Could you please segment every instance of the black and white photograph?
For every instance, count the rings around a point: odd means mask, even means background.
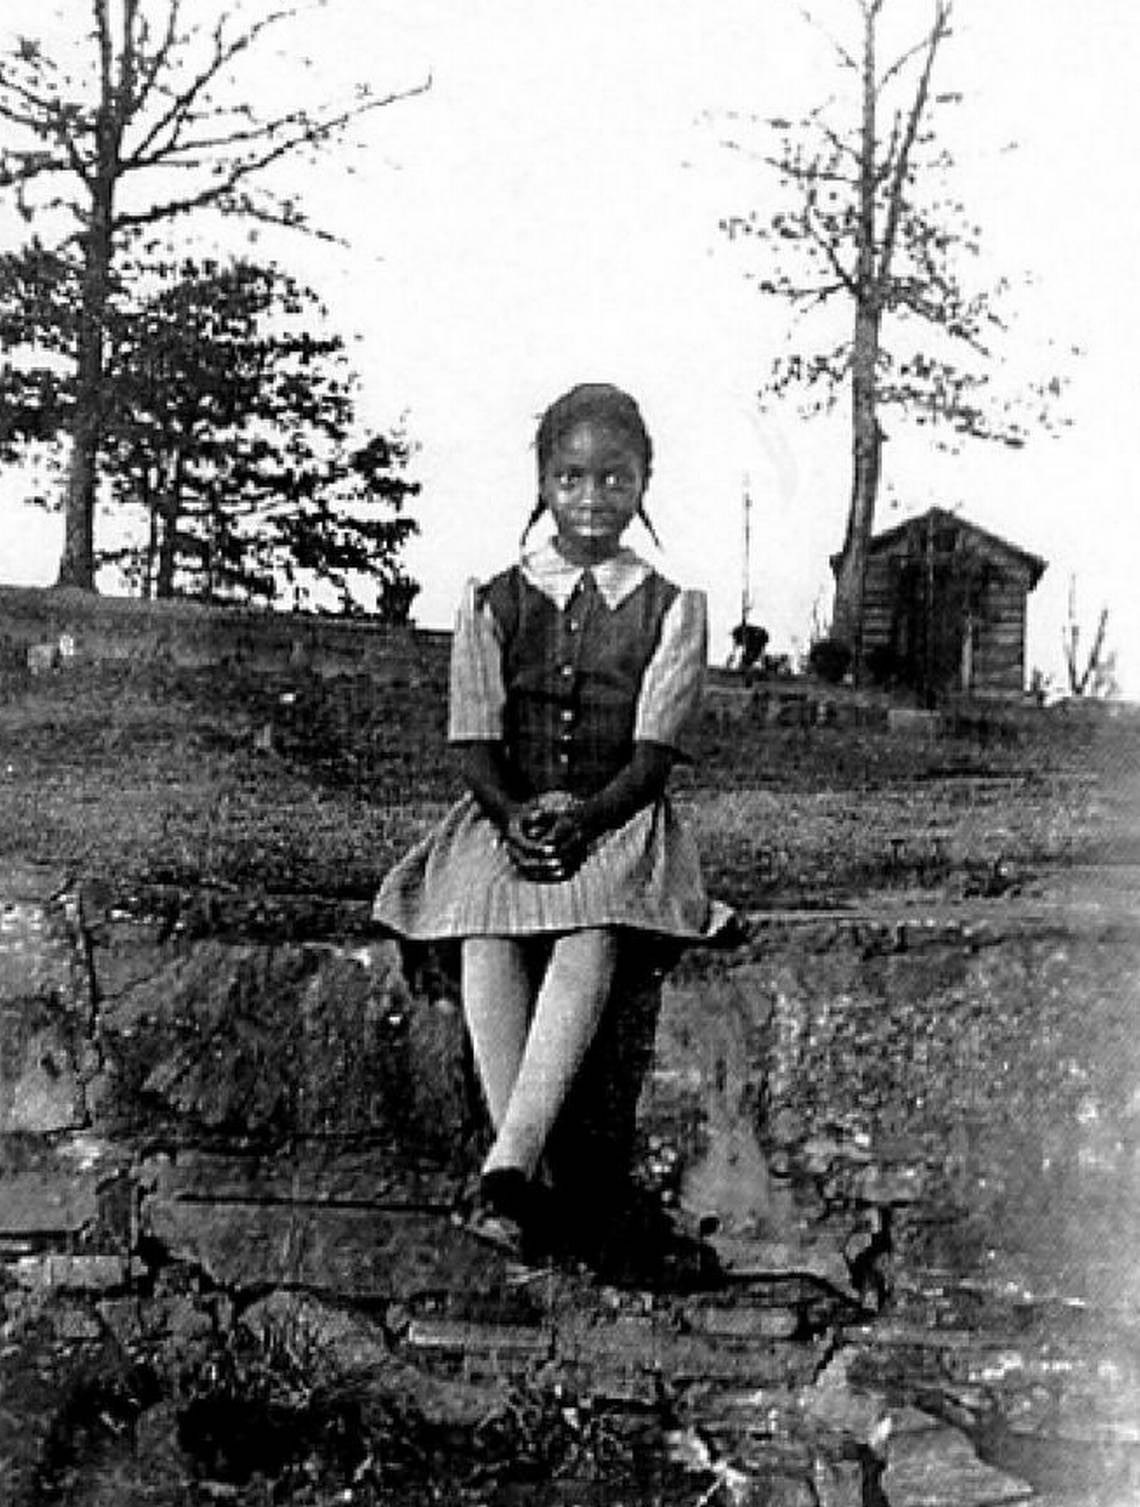
[[[219,0],[5,0],[0,18],[0,1507],[1137,1507],[1140,1502],[1140,329],[1140,10],[1122,0]]]

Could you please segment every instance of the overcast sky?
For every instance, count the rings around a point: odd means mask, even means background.
[[[838,80],[790,0],[334,0],[303,36],[310,68],[295,54],[265,61],[256,89],[330,88],[365,77],[381,88],[411,84],[431,71],[430,92],[372,117],[365,151],[348,152],[297,184],[319,220],[350,242],[350,249],[273,244],[326,298],[355,351],[370,419],[388,424],[405,411],[424,488],[410,567],[423,586],[416,617],[427,626],[448,625],[464,578],[507,563],[534,493],[531,441],[538,412],[576,380],[616,380],[639,397],[659,455],[648,504],[664,543],[662,569],[711,592],[715,658],[722,658],[741,603],[741,492],[747,474],[753,498],[752,612],[782,649],[807,640],[814,603],[827,604],[827,557],[841,542],[849,482],[846,427],[758,411],[754,393],[788,320],[747,283],[748,255],[717,232],[720,215],[764,207],[771,191],[756,163],[720,144],[731,131],[720,112],[794,113],[817,102]],[[1086,621],[1106,604],[1126,692],[1140,698],[1140,594],[1133,579],[1140,540],[1133,486],[1140,453],[1136,359],[1140,341],[1140,196],[1135,173],[1140,16],[1128,0],[958,0],[960,26],[946,53],[943,83],[968,93],[958,119],[961,191],[983,226],[994,270],[1036,278],[1010,305],[1020,318],[1013,356],[1028,371],[1048,369],[1047,341],[1086,352],[1070,366],[1072,429],[1017,453],[989,446],[949,460],[895,433],[886,449],[879,528],[941,503],[1050,561],[1030,608],[1030,662],[1056,672],[1070,574]],[[0,579],[49,582],[58,559],[60,524],[6,504]],[[929,8],[918,0],[892,0],[887,9],[921,22]],[[855,0],[820,0],[816,13],[836,22]]]

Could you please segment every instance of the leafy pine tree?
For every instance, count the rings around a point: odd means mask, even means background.
[[[109,506],[141,520],[141,537],[98,557],[118,564],[133,587],[144,595],[290,602],[294,606],[329,604],[329,590],[339,611],[375,611],[389,621],[405,621],[418,588],[402,569],[401,552],[418,525],[403,510],[420,486],[405,476],[412,448],[403,435],[362,435],[356,420],[357,379],[316,295],[278,269],[240,261],[131,269],[131,293],[117,284],[107,304],[101,459]],[[80,270],[54,254],[25,252],[0,261],[0,326],[36,351],[66,355],[75,331],[69,293]],[[0,396],[14,417],[7,450],[11,459],[32,439],[49,439],[66,430],[75,399],[74,370],[9,362],[0,373]],[[50,392],[50,404],[36,412],[36,395]]]
[[[67,11],[74,30],[57,29],[50,42],[19,35],[0,55],[0,121],[7,137],[0,149],[0,188],[8,190],[25,218],[65,215],[81,261],[71,355],[76,376],[68,421],[69,449],[64,497],[65,533],[59,584],[94,588],[94,515],[104,408],[104,377],[118,266],[138,232],[204,209],[308,231],[312,228],[299,202],[274,190],[270,170],[284,160],[310,156],[341,136],[351,122],[426,88],[426,84],[386,95],[360,84],[350,99],[308,109],[294,101],[266,112],[253,103],[245,69],[282,28],[299,17],[302,7],[286,4],[257,10],[238,0],[90,0]]]

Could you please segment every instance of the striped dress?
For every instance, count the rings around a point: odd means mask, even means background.
[[[468,581],[457,617],[450,671],[449,742],[499,741],[529,792],[563,789],[584,797],[605,784],[628,759],[637,739],[679,748],[684,727],[699,701],[706,657],[706,613],[704,593],[676,588],[628,549],[589,569],[572,566],[548,543],[487,584]],[[666,795],[634,814],[624,825],[596,840],[577,873],[562,882],[538,882],[519,876],[494,825],[469,794],[454,805],[437,828],[387,874],[375,903],[374,919],[401,936],[421,941],[482,935],[529,936],[600,926],[628,928],[681,940],[704,940],[720,928],[729,912],[707,899],[695,845]]]

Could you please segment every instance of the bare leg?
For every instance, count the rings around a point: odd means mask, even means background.
[[[616,932],[602,927],[562,935],[554,945],[507,1107],[483,1171],[517,1167],[529,1176],[534,1173],[550,1132],[594,1035],[609,995],[617,959],[618,941]]]
[[[461,991],[464,1012],[472,1042],[475,1062],[495,1131],[502,1125],[526,1045],[530,1008],[530,986],[523,943],[507,937],[477,937],[463,940],[461,951]]]

